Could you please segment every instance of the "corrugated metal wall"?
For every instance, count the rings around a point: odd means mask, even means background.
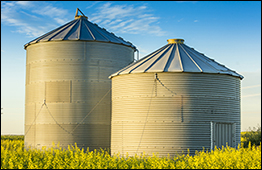
[[[30,146],[40,148],[43,146],[51,147],[53,141],[56,145],[59,141],[61,146],[67,148],[67,145],[76,143],[81,147],[90,147],[90,150],[101,148],[110,148],[111,100],[111,81],[108,76],[132,62],[134,57],[134,49],[126,46],[110,43],[79,41],[53,41],[51,42],[44,42],[33,44],[27,47],[26,76],[26,90],[25,113],[25,148]],[[43,105],[45,99],[46,105]],[[89,112],[91,114],[86,117]]]
[[[165,73],[157,73],[157,80],[155,73],[141,73],[121,75],[112,78],[112,125],[111,148],[111,155],[118,152],[122,155],[127,153],[131,156],[138,154],[144,151],[150,155],[157,152],[161,156],[167,156],[168,152],[172,157],[177,153],[187,153],[187,148],[189,148],[191,153],[195,153],[195,149],[201,151],[204,147],[209,149],[214,145],[220,145],[224,142],[216,143],[212,143],[218,130],[213,131],[216,122],[217,127],[221,123],[235,124],[235,143],[229,143],[232,147],[240,143],[240,79],[232,76],[219,74],[175,73],[167,72]],[[230,134],[219,131],[220,137]]]

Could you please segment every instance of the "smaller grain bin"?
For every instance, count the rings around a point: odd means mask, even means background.
[[[240,81],[244,77],[209,58],[184,44],[184,39],[169,39],[168,44],[155,51],[141,59],[129,65],[109,77],[112,79],[112,106],[111,139],[111,153],[124,155],[128,152],[129,157],[144,152],[147,154],[158,153],[159,156],[175,156],[175,154],[187,153],[188,148],[191,154],[197,150],[200,151],[204,148],[212,150],[215,146],[220,147],[227,144],[235,148],[240,142]]]

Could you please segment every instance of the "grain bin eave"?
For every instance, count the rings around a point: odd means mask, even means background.
[[[135,73],[158,72],[180,72],[197,73],[220,74],[224,74],[240,78],[241,80],[244,78],[243,76],[221,64],[199,52],[188,46],[183,43],[185,41],[182,39],[169,39],[168,42],[170,42],[166,45],[146,56],[137,61],[132,63],[124,68],[115,73],[111,74],[109,77],[110,79],[115,76],[119,75]]]
[[[163,72],[159,71],[157,72],[155,71],[151,71],[146,72],[142,72],[132,73],[135,74],[150,73],[182,73],[197,74],[208,74],[212,75],[212,74],[214,75],[219,74],[228,76],[232,76],[240,79],[241,81],[244,77],[242,75],[242,79],[241,77],[230,74],[222,73],[213,73],[203,72],[195,73],[197,72],[192,72],[176,71],[171,71],[167,72],[161,71]],[[113,77],[117,77],[121,75],[126,75],[131,73],[127,73],[117,74],[115,73],[111,75],[107,78],[112,79]]]
[[[77,41],[90,42],[105,43],[109,43],[113,44],[122,45],[124,46],[133,48],[134,52],[138,51],[137,50],[137,49],[136,47],[132,45],[132,46],[127,45],[123,43],[116,43],[108,41],[100,41],[92,40],[94,41],[88,40],[55,40],[51,41],[54,42],[69,41]],[[28,46],[29,47],[31,45],[37,44],[40,43],[40,42],[36,43],[31,43],[33,44],[28,43],[24,45],[24,49],[26,50]],[[50,42],[48,41],[42,41],[41,43]]]

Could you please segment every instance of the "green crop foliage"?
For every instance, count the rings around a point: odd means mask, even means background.
[[[250,141],[252,146],[253,145],[259,146],[261,142],[261,126],[256,127],[258,128],[253,127],[253,129],[249,128],[249,130],[245,132],[241,132],[241,143],[243,147],[247,148],[249,144]]]
[[[24,140],[24,135],[1,135],[1,140]]]

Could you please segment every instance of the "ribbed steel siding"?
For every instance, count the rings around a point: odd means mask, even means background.
[[[26,92],[25,115],[25,133],[28,131],[25,137],[25,147],[30,146],[40,148],[43,146],[51,147],[53,141],[56,145],[59,141],[61,146],[67,148],[67,145],[76,143],[81,147],[89,147],[91,150],[100,148],[110,148],[110,142],[111,101],[111,96],[110,92],[92,112],[75,130],[72,135],[68,133],[72,131],[95,106],[111,88],[111,81],[108,76],[133,61],[133,56],[134,50],[130,47],[109,43],[77,41],[56,41],[52,42],[43,42],[31,45],[27,47],[26,75]],[[43,102],[46,98],[46,104],[54,119],[53,119],[44,105],[40,113],[39,112]],[[39,113],[36,122],[32,124]],[[54,118],[60,125],[55,124]]]
[[[191,153],[195,153],[195,150],[203,150],[202,146],[210,150],[211,144],[211,122],[235,123],[236,127],[236,146],[240,141],[240,79],[229,75],[186,73],[169,73],[157,73],[159,79],[169,90],[162,86],[155,78],[155,73],[141,73],[116,76],[112,78],[112,125],[111,148],[111,153],[129,154],[131,156],[136,153],[139,154],[144,151],[150,155],[157,152],[161,156],[165,156],[169,153],[172,157],[177,153],[186,153],[189,147]]]

